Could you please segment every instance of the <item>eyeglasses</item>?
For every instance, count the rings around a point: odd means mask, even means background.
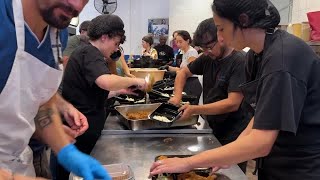
[[[203,51],[206,52],[212,52],[212,50],[218,42],[219,41],[214,41],[216,42],[207,43],[207,45],[203,46],[202,47]]]

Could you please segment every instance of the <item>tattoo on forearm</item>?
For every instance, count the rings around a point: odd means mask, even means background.
[[[47,109],[43,110],[40,110],[36,116],[35,119],[36,126],[37,125],[41,128],[45,128],[47,126],[52,123],[52,118],[53,110],[51,109]]]

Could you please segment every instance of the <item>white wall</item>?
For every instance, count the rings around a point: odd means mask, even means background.
[[[204,20],[213,16],[211,9],[212,0],[171,0],[170,2],[169,23],[169,30],[170,40],[172,37],[172,33],[176,30],[187,30],[190,34],[192,36],[196,29],[196,28],[200,22]]]
[[[118,15],[124,22],[127,39],[123,46],[125,54],[141,54],[141,40],[143,36],[147,35],[148,19],[153,18],[169,18],[169,0],[118,0],[118,5],[117,9],[114,14]],[[100,15],[95,9],[93,0],[90,0],[79,16],[79,24],[84,21],[92,19],[97,16]]]
[[[306,13],[308,12],[319,11],[320,11],[320,0],[293,0],[292,17],[292,23],[297,23],[306,22],[308,21]]]
[[[278,10],[280,14],[281,18],[280,26],[281,25],[286,25],[290,23],[291,13],[292,4],[289,4],[291,3],[289,2],[293,0],[272,0],[271,1],[275,6]]]

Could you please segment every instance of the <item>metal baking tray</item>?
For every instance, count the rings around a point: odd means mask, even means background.
[[[121,115],[124,119],[132,121],[146,120],[149,118],[144,119],[134,120],[127,117],[127,113],[135,112],[144,111],[150,112],[150,114],[162,104],[160,103],[155,103],[153,104],[144,104],[130,105],[126,105],[116,106],[115,108]]]
[[[149,104],[129,105],[118,106],[114,108],[119,112],[120,115],[118,115],[119,119],[124,122],[124,123],[127,127],[128,128],[134,131],[140,130],[161,129],[167,129],[167,127],[160,126],[154,121],[149,119],[139,120],[131,120],[125,115],[129,112],[145,111],[149,111],[150,109],[150,114],[157,108],[162,104],[160,103],[157,103],[153,104]],[[189,126],[197,124],[199,116],[200,115],[194,115],[187,119],[184,120],[178,119],[169,127],[171,128],[176,127],[180,127]]]
[[[198,175],[205,177],[206,177],[210,176],[211,170],[211,168],[197,168],[191,171],[195,172]],[[160,155],[155,157],[154,161],[157,161],[160,156],[165,156],[169,158],[175,158],[173,157],[182,158],[189,157],[192,155]],[[223,174],[219,173],[212,173],[216,176],[215,180],[231,180],[230,178]],[[169,176],[174,180],[178,180],[178,178],[177,178],[180,173],[164,173],[163,175],[168,177]],[[158,178],[158,176],[156,175],[152,177],[152,180],[157,180]]]

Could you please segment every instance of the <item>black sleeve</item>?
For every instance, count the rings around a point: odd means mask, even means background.
[[[266,76],[261,79],[258,86],[257,91],[257,103],[253,128],[255,129],[274,130],[288,131],[289,132],[296,133],[307,93],[307,89],[305,84],[301,81],[298,80],[289,73],[284,71],[277,71]]]
[[[94,84],[96,79],[100,76],[106,74],[110,74],[107,64],[107,63],[101,55],[96,52],[98,51],[92,50],[88,50],[86,54],[84,56],[84,72],[85,78],[91,86]]]
[[[204,74],[203,70],[205,63],[205,59],[206,59],[204,55],[202,55],[200,56],[192,62],[187,65],[189,66],[187,66],[192,74],[197,75],[202,75]]]
[[[235,61],[232,73],[229,80],[228,92],[237,92],[241,91],[239,87],[240,85],[241,84],[245,82],[245,61],[244,56],[238,56],[236,61]]]

